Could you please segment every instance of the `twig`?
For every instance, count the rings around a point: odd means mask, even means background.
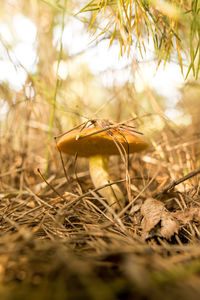
[[[21,172],[25,170],[25,168],[16,168],[18,169],[11,170],[4,173],[0,174],[0,178],[4,177],[5,176],[12,175],[10,174]]]
[[[92,190],[90,190],[79,196],[78,196],[70,202],[70,205],[72,205],[72,204],[77,202],[88,196],[92,195],[92,192],[97,192],[102,189],[106,187],[111,186],[114,184],[120,183],[126,181],[126,179],[123,179],[113,182],[108,183],[101,186]],[[59,211],[63,211],[64,210],[68,207],[69,203],[66,204],[62,207],[61,207]]]
[[[59,153],[62,165],[64,172],[67,182],[68,184],[70,180],[69,181],[69,176],[67,174],[63,159],[62,154],[59,148],[58,149]],[[56,139],[55,140],[56,142]]]
[[[80,183],[79,179],[77,175],[77,164],[78,154],[76,151],[74,159],[74,174],[76,179],[77,185],[79,189],[79,194],[83,194],[82,187]]]
[[[195,171],[193,171],[182,177],[177,180],[172,181],[171,183],[161,190],[156,193],[153,194],[153,197],[156,197],[162,194],[164,194],[168,192],[168,191],[172,189],[177,185],[191,178],[192,177],[193,177],[200,173],[200,168]]]
[[[52,186],[45,178],[42,174],[39,168],[37,170],[40,176],[47,185],[61,198],[65,201],[67,200]]]
[[[118,125],[121,124],[120,122],[119,124],[115,124],[108,126],[96,131],[89,134],[83,136],[79,136],[78,139],[82,139],[98,134],[102,132],[109,131],[111,129],[115,129],[120,126]],[[139,134],[143,135],[142,134],[142,133],[138,131],[132,129],[133,132]]]

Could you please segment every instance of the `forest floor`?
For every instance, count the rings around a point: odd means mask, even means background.
[[[41,177],[39,171],[39,159],[33,151],[16,151],[9,137],[1,140],[0,150],[1,158],[0,191],[0,300],[31,299],[105,299],[200,299],[200,176],[199,172],[200,150],[200,139],[199,132],[193,129],[192,135],[190,129],[175,132],[166,128],[153,141],[152,146],[141,154],[132,155],[129,159],[129,167],[131,198],[127,200],[127,206],[119,213],[108,212],[105,201],[94,190],[87,168],[73,173],[73,160],[68,158],[66,170],[69,177],[67,182],[61,162],[57,168],[50,167],[47,183]],[[110,171],[115,181],[125,177],[125,168],[120,158],[111,158]],[[127,195],[126,181],[121,181],[119,185]]]

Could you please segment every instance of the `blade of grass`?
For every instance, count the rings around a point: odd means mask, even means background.
[[[56,106],[56,102],[57,94],[59,83],[59,75],[58,77],[59,68],[62,56],[63,49],[63,45],[62,41],[64,29],[64,22],[65,12],[67,4],[67,0],[65,0],[64,5],[64,7],[62,13],[62,22],[61,29],[60,42],[60,46],[58,58],[56,73],[56,81],[53,98],[52,103],[51,114],[49,123],[49,127],[48,138],[47,140],[48,142],[46,154],[46,165],[45,176],[49,175],[48,174],[49,165],[50,153],[49,145],[52,138],[53,125],[54,121]]]
[[[49,5],[49,6],[53,6],[51,7],[58,9],[59,10],[63,10],[64,8],[59,4],[54,1],[50,0],[43,0],[41,1]]]

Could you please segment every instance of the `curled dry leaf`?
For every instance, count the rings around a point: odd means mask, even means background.
[[[142,223],[141,223],[144,236],[146,238],[150,237],[154,235],[158,235],[163,237],[167,239],[170,239],[174,234],[178,232],[179,225],[175,218],[173,216],[171,212],[170,212],[165,208],[163,203],[157,200],[150,198],[148,198],[144,203],[141,208],[141,213],[143,217]]]
[[[176,233],[178,233],[179,225],[175,218],[173,218],[173,217],[169,211],[165,211],[162,215],[161,220],[161,227],[160,232],[161,236],[167,239],[169,239]]]
[[[141,213],[143,217],[142,224],[142,228],[145,234],[149,232],[160,222],[161,218],[162,212],[164,209],[164,204],[161,202],[151,198],[148,198],[144,203],[141,208]]]

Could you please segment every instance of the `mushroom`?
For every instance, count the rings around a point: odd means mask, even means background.
[[[149,145],[127,128],[119,127],[119,128],[111,126],[103,128],[99,126],[94,127],[86,127],[82,129],[75,129],[62,136],[57,143],[57,149],[60,151],[69,155],[74,155],[76,154],[81,157],[89,157],[89,169],[91,178],[95,187],[106,186],[98,191],[107,201],[110,206],[115,210],[121,209],[125,204],[125,199],[123,194],[117,184],[108,185],[111,181],[108,171],[108,159],[110,155],[118,155],[123,151],[128,154],[130,153],[139,152],[147,148]]]

